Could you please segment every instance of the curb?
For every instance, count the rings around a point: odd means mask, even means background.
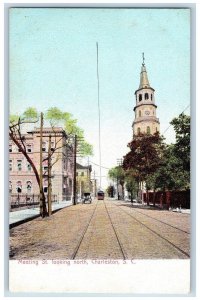
[[[39,214],[29,217],[26,218],[18,221],[11,224],[9,224],[9,229],[11,229],[25,223],[33,220],[40,217],[40,215]],[[68,206],[56,209],[53,211],[52,210],[52,215],[60,210],[71,206],[72,205],[68,205]]]

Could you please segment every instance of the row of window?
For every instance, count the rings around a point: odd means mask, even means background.
[[[81,173],[77,172],[76,175],[76,176],[80,176],[78,175],[83,176],[86,174],[83,172],[79,172]]]
[[[49,143],[47,142],[42,142],[42,152],[47,152],[48,151]],[[55,146],[54,142],[51,142],[51,151],[54,151],[55,150]]]
[[[151,134],[150,126],[147,126],[146,131],[147,134]],[[141,129],[139,126],[137,129],[137,134],[140,134],[141,133]],[[157,131],[157,126],[156,128],[156,133]]]
[[[143,96],[144,96],[144,99],[147,100],[150,98],[152,100],[153,100],[153,96],[151,93],[150,95],[147,93],[143,94],[145,95],[141,94],[139,94],[139,101],[142,101],[143,100]]]
[[[26,151],[29,153],[33,152],[33,145],[32,144],[28,144],[26,147]],[[16,147],[15,145],[11,144],[9,144],[9,152],[11,153],[15,151]],[[21,152],[20,148],[17,148],[17,151],[20,152]]]
[[[17,160],[17,166],[16,164],[17,170],[18,171],[22,171],[22,160]],[[11,160],[9,160],[9,171],[13,171],[13,161]],[[27,162],[26,168],[28,168],[25,170],[30,171],[32,170],[31,164],[30,166],[30,163]]]
[[[47,152],[48,150],[48,142],[43,142],[42,145],[42,150],[43,152]],[[26,144],[26,151],[29,153],[33,152],[33,146],[32,144],[28,144],[27,146]],[[15,151],[16,147],[15,145],[11,144],[9,146],[9,152],[11,153]],[[54,142],[51,142],[51,151],[54,151],[55,150],[55,146]],[[20,152],[21,152],[20,148],[17,148],[17,151]]]
[[[13,192],[21,193],[22,191],[22,183],[21,181],[17,181],[16,186],[14,192],[13,189],[12,183],[13,182],[9,181],[9,191],[10,193]],[[31,193],[32,191],[32,185],[31,181],[28,181],[25,183],[26,187],[26,191],[27,193]]]
[[[16,168],[15,170],[18,171],[22,171],[23,167],[22,160],[20,159],[18,160],[17,161]],[[31,172],[32,170],[31,164],[28,162],[27,161],[26,167],[27,168],[23,170],[26,171]],[[11,160],[9,160],[9,171],[13,171],[14,169],[13,166],[13,161]],[[48,165],[43,165],[43,171],[46,172],[48,171]],[[64,171],[66,168],[65,163],[64,165]],[[82,171],[83,175],[82,173],[81,176],[84,176],[84,171],[83,173]],[[77,175],[78,177],[78,174]]]
[[[22,193],[22,181],[17,181],[16,184],[15,188],[13,191],[13,186],[11,181],[9,181],[9,192],[11,193],[13,192]],[[26,193],[32,193],[32,185],[31,181],[27,181],[25,184],[25,187]],[[47,194],[48,190],[47,182],[44,182],[44,185],[43,190],[45,194],[46,192]],[[67,191],[67,188],[65,183],[63,189],[63,190]],[[70,183],[70,188],[71,186],[71,181]]]

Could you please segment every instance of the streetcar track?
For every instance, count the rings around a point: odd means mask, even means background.
[[[104,200],[104,205],[108,215],[110,221],[114,232],[118,243],[123,256],[124,261],[125,260],[127,259],[127,255],[125,254],[125,250],[124,250],[122,245],[120,241],[117,233],[113,223],[110,215],[108,211],[107,207],[105,203],[105,202]]]
[[[81,236],[81,237],[71,257],[72,260],[74,260],[79,250],[83,240],[88,229],[94,215],[96,211],[98,204],[98,200],[97,203],[93,212],[90,218],[88,223],[85,228],[82,235]]]
[[[185,255],[185,256],[190,257],[190,255],[186,252],[177,246],[166,238],[161,235],[146,225],[140,221],[135,217],[129,213],[127,212],[116,204],[113,204],[120,209],[125,213],[135,220],[140,224],[142,225],[150,231],[157,235],[159,237],[167,242],[172,246]]]
[[[189,232],[181,229],[177,227],[167,223],[158,219],[153,217],[141,212],[138,210],[134,208],[132,208],[133,210],[137,212],[150,218],[154,220],[169,226],[170,227],[174,228],[178,230],[187,234],[191,234]]]

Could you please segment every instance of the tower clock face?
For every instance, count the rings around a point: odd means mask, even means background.
[[[151,113],[149,111],[145,111],[145,114],[148,115]]]

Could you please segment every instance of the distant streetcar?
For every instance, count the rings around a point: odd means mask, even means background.
[[[102,191],[98,191],[97,195],[97,199],[100,200],[104,200],[104,192]]]

